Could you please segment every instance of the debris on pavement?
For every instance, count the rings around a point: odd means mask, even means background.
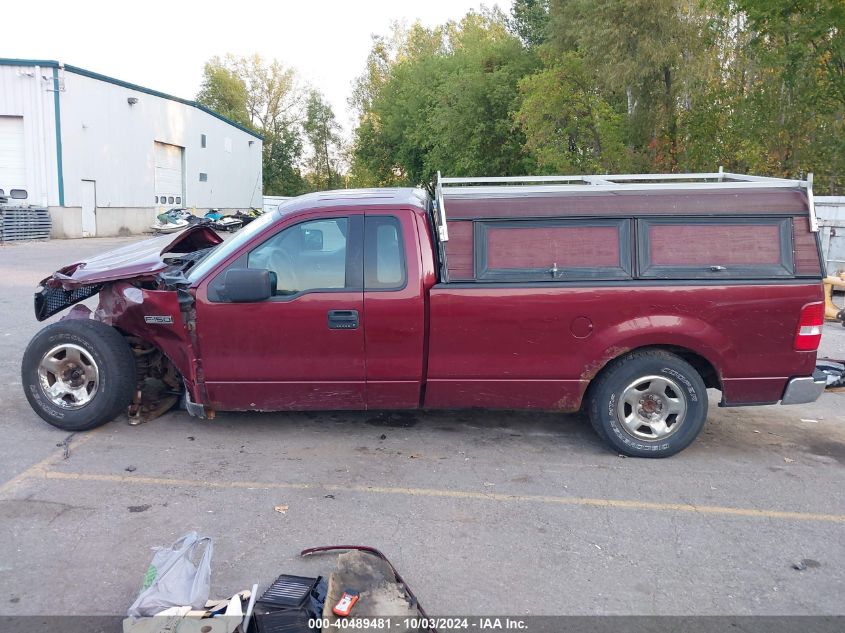
[[[791,566],[793,570],[800,571],[804,571],[811,568],[817,568],[821,566],[821,563],[817,560],[805,558],[797,561],[793,562]]]
[[[332,613],[337,616],[344,618],[349,616],[352,609],[359,599],[361,595],[357,592],[351,591],[344,591],[339,600],[332,609]]]
[[[213,550],[212,538],[203,537],[193,531],[185,534],[168,547],[154,548],[155,554],[144,576],[140,593],[127,612],[130,618],[153,616],[168,608],[189,606],[194,610],[202,610],[208,600],[210,589],[211,561]]]
[[[307,577],[281,574],[258,599],[258,584],[253,584],[251,590],[240,591],[225,599],[209,599],[211,563],[214,541],[193,531],[178,538],[170,547],[154,547],[155,554],[143,579],[141,590],[123,621],[123,633],[268,633],[311,633],[315,621],[338,623],[340,618],[348,617],[354,608],[355,617],[389,617],[427,622],[428,616],[397,570],[379,550],[366,546],[345,545],[309,548],[299,552],[302,557],[323,553],[337,553],[336,566],[327,576]],[[424,633],[437,633],[433,628],[413,628]]]
[[[62,441],[55,446],[63,448],[63,459],[67,460],[70,455],[70,442],[75,435],[75,433],[71,433]]]
[[[329,552],[346,551],[337,557],[336,569],[329,574],[327,589],[322,611],[322,618],[328,621],[328,626],[323,628],[342,627],[340,619],[331,609],[340,602],[344,593],[349,593],[352,587],[358,595],[358,600],[355,604],[354,617],[363,618],[374,616],[400,618],[421,618],[426,621],[428,616],[407,584],[383,553],[374,548],[365,546],[329,546],[310,548],[302,551],[300,555],[305,556]],[[421,628],[420,632],[433,630]]]
[[[836,360],[826,359],[819,359],[816,364],[816,368],[824,373],[827,381],[826,385],[826,389],[831,390],[845,388],[845,363]]]
[[[274,508],[275,511],[284,515],[289,508],[289,506],[287,505],[282,504],[280,505],[276,505]]]
[[[310,633],[309,622],[322,618],[328,582],[320,576],[313,578],[281,574],[255,603],[253,613],[259,633],[270,631],[283,631],[291,633]],[[246,620],[242,630],[249,632],[248,624]]]

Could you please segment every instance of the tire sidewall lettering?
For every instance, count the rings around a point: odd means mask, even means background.
[[[687,389],[689,397],[692,402],[698,402],[698,395],[690,380],[683,374],[672,368],[664,367],[660,372],[667,374],[680,381]]]

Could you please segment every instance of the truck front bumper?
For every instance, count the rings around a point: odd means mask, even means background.
[[[799,377],[790,379],[784,392],[781,403],[785,405],[810,403],[816,401],[820,396],[824,390],[827,384],[827,375],[817,368],[812,377]]]

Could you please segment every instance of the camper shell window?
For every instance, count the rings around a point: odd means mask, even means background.
[[[627,219],[521,220],[502,221],[475,221],[474,229],[475,279],[485,281],[556,281],[580,279],[613,279],[630,278],[632,273],[631,250],[631,221]]]
[[[672,279],[757,278],[788,277],[794,274],[792,218],[650,218],[638,220],[638,245],[640,277]]]

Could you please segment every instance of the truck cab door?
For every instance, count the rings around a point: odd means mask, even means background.
[[[412,211],[373,210],[366,213],[364,237],[364,272],[365,276],[364,309],[367,316],[367,325],[365,329],[366,355],[367,409],[407,409],[419,407],[424,373],[425,343],[425,294],[416,217]]]
[[[251,248],[201,286],[197,296],[197,328],[202,368],[210,405],[220,410],[332,410],[365,408],[365,367],[363,261],[363,213],[343,212],[334,217],[322,213],[283,228]],[[228,269],[255,268],[269,270],[276,283],[273,295],[268,299],[256,302],[232,302],[227,299],[223,280]]]

